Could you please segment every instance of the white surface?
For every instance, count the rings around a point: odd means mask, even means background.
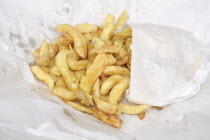
[[[130,24],[133,30],[133,37],[131,49],[132,49],[131,74],[130,93],[127,98],[130,102],[140,104],[148,104],[154,106],[164,106],[173,103],[186,100],[199,92],[201,86],[205,81],[208,75],[208,70],[206,66],[205,59],[201,57],[200,49],[202,45],[199,40],[194,37],[192,33],[179,29],[161,25],[147,24]]]
[[[100,24],[108,11],[117,15],[124,9],[126,9],[130,18],[129,23],[145,23],[145,22],[172,26],[184,29],[192,32],[202,41],[203,45],[202,52],[205,56],[208,62],[208,69],[210,69],[209,63],[210,59],[210,8],[210,4],[208,0],[184,0],[180,1],[174,0],[158,0],[154,1],[148,0],[131,1],[119,0],[97,0],[86,1],[84,0],[44,0],[46,1],[38,0],[15,0],[1,0],[0,3],[0,64],[0,140],[20,140],[24,139],[31,140],[39,139],[43,140],[88,139],[139,139],[150,140],[157,139],[166,140],[171,139],[176,140],[185,139],[198,140],[196,139],[208,140],[210,136],[209,132],[210,128],[210,111],[208,111],[210,107],[210,86],[210,81],[209,77],[197,95],[183,102],[173,104],[166,107],[161,111],[152,109],[148,112],[144,121],[140,121],[137,116],[120,115],[124,123],[122,129],[118,130],[102,124],[91,116],[79,112],[64,104],[55,97],[49,94],[47,89],[41,84],[34,79],[27,65],[33,62],[33,58],[30,52],[36,47],[40,45],[42,39],[45,38],[52,42],[56,38],[57,34],[54,30],[55,26],[60,23],[68,23],[73,24],[81,22],[97,23]]]

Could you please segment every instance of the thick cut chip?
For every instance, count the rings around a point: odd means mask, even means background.
[[[93,95],[94,95],[100,98],[100,82],[99,78],[98,78],[95,83],[92,90],[93,91]]]
[[[92,36],[93,37],[91,33],[87,33],[83,34],[83,36],[87,45],[87,43],[90,44],[88,43],[92,40]]]
[[[107,65],[114,65],[117,61],[117,59],[111,54],[107,54]]]
[[[123,93],[129,86],[130,80],[128,77],[125,77],[119,81],[112,89],[109,95],[109,97],[108,102],[112,104],[117,104],[119,100],[120,100]]]
[[[115,114],[117,111],[118,110],[118,106],[116,105],[111,104],[102,100],[96,96],[94,95],[93,94],[93,98],[95,102],[96,106],[98,109],[110,114]]]
[[[82,79],[80,85],[80,87],[85,93],[90,94],[92,88],[95,82],[103,71],[105,66],[106,66],[106,54],[98,54],[93,63],[87,70],[86,74]]]
[[[141,121],[142,120],[145,118],[146,113],[144,112],[142,113],[141,113],[138,115]]]
[[[72,70],[76,70],[74,71],[78,70],[82,70],[86,68],[88,64],[88,60],[80,60],[76,61],[72,59],[70,59],[68,58],[67,60],[69,68]]]
[[[125,57],[120,59],[120,60],[117,61],[116,65],[123,65],[127,63],[129,59],[129,56],[125,56]]]
[[[76,94],[70,91],[63,87],[61,87],[57,86],[53,88],[51,92],[52,94],[60,97],[66,100],[76,100]]]
[[[74,41],[74,46],[76,51],[79,56],[85,59],[87,55],[87,50],[85,41],[83,36],[82,35],[77,29],[70,25],[66,24],[61,24],[57,26],[56,29],[59,32],[64,32],[70,34]]]
[[[121,66],[106,66],[103,72],[103,74],[108,75],[117,75],[115,74],[129,77],[130,76],[130,72],[129,69],[126,68]]]
[[[62,45],[67,46],[68,46],[68,45],[73,43],[73,38],[67,33],[62,33],[57,39],[57,41],[61,43]]]
[[[122,103],[120,103],[118,104],[119,110],[120,113],[129,114],[138,114],[142,113],[151,108],[151,106],[149,105],[129,105]]]
[[[114,31],[116,31],[120,30],[123,26],[124,25],[125,25],[128,19],[127,12],[124,10],[121,14],[116,23],[114,27]]]
[[[36,54],[35,57],[35,61],[37,65],[44,66],[48,66],[50,62],[50,58],[49,47],[46,41],[44,40],[43,40],[40,48],[41,49],[37,49],[34,54]],[[37,51],[39,50],[39,52]],[[38,52],[38,56],[37,54]]]
[[[48,67],[44,66],[40,66],[41,69],[48,73],[50,72],[50,69]]]
[[[67,62],[67,56],[69,55],[70,51],[64,50],[60,52],[59,52],[56,57],[56,61],[55,63],[58,69],[63,77],[68,89],[71,91],[76,92],[79,87],[79,83],[74,73],[70,70],[69,70]]]
[[[123,79],[123,76],[118,75],[114,75],[108,78],[108,79],[104,81],[101,87],[100,93],[103,95],[107,94],[113,87],[116,83]]]
[[[133,36],[132,35],[132,30],[130,26],[129,28],[127,28],[122,31],[115,34],[113,35],[116,36],[129,37]]]
[[[54,87],[54,81],[50,76],[50,75],[37,66],[34,66],[30,67],[32,72],[33,72],[36,77],[43,82],[51,89]]]
[[[61,75],[60,72],[56,66],[54,66],[54,67],[50,69],[50,73],[56,75],[56,76],[60,76]]]
[[[125,49],[125,48],[112,45],[106,45],[106,46],[93,49],[94,50],[91,50],[89,54],[102,53],[108,53],[119,54],[120,58],[122,58],[128,55],[128,53]]]
[[[93,116],[97,119],[111,126],[118,128],[120,128],[122,124],[122,121],[117,115],[113,114],[106,113],[102,111],[95,108],[93,110]]]
[[[80,71],[76,71],[75,74],[78,80],[81,81],[81,80],[85,75],[85,70],[78,70]]]
[[[100,47],[105,46],[104,40],[103,42],[99,37],[95,36],[93,36],[92,41],[94,45],[95,49],[96,48]]]
[[[86,113],[91,114],[94,112],[92,110],[79,104],[75,103],[71,101],[66,101],[67,104],[80,111]]]
[[[114,25],[111,23],[107,23],[104,27],[102,32],[101,34],[101,38],[104,42],[105,41],[109,40],[113,32]]]
[[[104,26],[108,23],[109,23],[113,24],[115,20],[115,17],[113,15],[109,14],[107,14],[104,20],[103,25]]]
[[[117,39],[115,40],[114,41],[114,45],[120,47],[122,47],[124,42],[122,39]]]
[[[65,82],[63,78],[64,77],[58,77],[58,79],[56,81],[56,86],[66,87],[65,88],[67,87]]]
[[[82,33],[95,32],[97,30],[97,26],[90,24],[86,23],[83,23],[75,25],[76,29],[80,31]]]
[[[55,56],[58,52],[59,50],[58,43],[54,42],[52,43],[48,43],[50,56],[51,58]]]

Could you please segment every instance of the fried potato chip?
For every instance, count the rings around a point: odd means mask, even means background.
[[[57,67],[55,65],[54,67],[50,69],[50,73],[56,75],[56,76],[60,76],[61,74]]]
[[[106,113],[102,111],[95,108],[93,110],[93,116],[97,119],[111,126],[118,128],[120,128],[122,124],[122,121],[117,115]]]
[[[69,50],[69,46],[67,45],[58,44],[59,52],[63,51],[64,50]]]
[[[115,17],[109,13],[110,14],[107,14],[104,20],[103,25],[104,26],[108,23],[109,23],[113,24],[115,20]]]
[[[108,102],[108,95],[102,95],[101,94],[100,99],[106,102]]]
[[[67,57],[70,53],[70,51],[64,50],[60,52],[59,52],[56,57],[56,61],[55,63],[58,69],[63,77],[68,89],[71,91],[76,92],[79,87],[79,83],[74,73],[70,70],[69,70],[67,62]]]
[[[75,72],[75,74],[78,80],[81,81],[81,80],[85,75],[85,70],[79,70]]]
[[[111,76],[106,80],[102,83],[100,93],[102,94],[100,95],[105,95],[106,94],[113,88],[116,83],[123,79],[123,76],[118,75],[115,75]]]
[[[131,37],[132,35],[132,31],[131,27],[129,27],[125,29],[120,32],[119,32],[113,35],[116,37],[117,36],[127,37]]]
[[[86,33],[84,34],[83,35],[83,36],[85,40],[86,44],[90,44],[88,43],[92,40],[92,36],[93,37],[91,33]]]
[[[52,78],[54,82],[56,82],[58,78],[59,77],[53,74],[49,73],[50,77]]]
[[[82,70],[86,68],[88,64],[88,60],[80,60],[76,61],[68,58],[67,60],[69,68],[72,70],[76,70],[74,71],[78,70]]]
[[[114,31],[116,31],[120,30],[123,26],[124,25],[125,25],[128,19],[127,12],[124,10],[121,14],[117,21],[116,20],[116,24],[114,26]]]
[[[48,67],[44,66],[40,66],[40,68],[44,71],[48,73],[50,72],[50,69]]]
[[[35,61],[37,65],[44,66],[48,66],[50,62],[50,58],[49,47],[46,41],[44,40],[43,39],[40,49],[38,49],[33,53],[37,55],[37,53],[39,53],[37,57],[36,55],[35,57]],[[37,51],[39,50],[39,52]]]
[[[117,39],[115,40],[114,41],[114,45],[120,47],[122,47],[124,42],[122,39]]]
[[[117,66],[122,65],[123,65],[127,63],[129,59],[129,56],[125,56],[125,57],[120,59],[120,60],[117,61],[116,65],[119,65]]]
[[[103,73],[106,75],[117,75],[115,74],[129,77],[130,76],[130,72],[129,69],[126,68],[121,66],[106,66],[104,69]]]
[[[93,36],[92,41],[94,45],[95,49],[96,48],[100,47],[105,46],[104,40],[103,42],[99,37],[95,36]]]
[[[58,77],[56,81],[56,85],[55,83],[56,86],[65,87],[66,88],[67,87],[65,82],[63,78],[64,77]]]
[[[89,54],[102,53],[107,53],[120,54],[118,55],[122,58],[126,56],[127,54],[128,56],[128,53],[124,48],[112,45],[106,45],[106,46],[93,49],[94,50],[91,50]]]
[[[110,114],[115,114],[117,112],[118,108],[118,106],[116,105],[111,104],[102,100],[96,96],[94,95],[93,94],[93,98],[95,102],[97,108],[100,110]]]
[[[128,105],[123,103],[119,103],[118,105],[119,109],[119,112],[126,114],[138,114],[142,113],[151,108],[151,106],[149,105]]]
[[[114,65],[117,61],[117,59],[111,54],[107,54],[107,65]]]
[[[34,56],[35,57],[39,57],[40,48],[36,48],[32,53]]]
[[[37,78],[43,82],[51,89],[54,87],[54,81],[50,76],[50,75],[37,66],[33,66],[29,68],[31,69],[31,70]]]
[[[82,24],[77,24],[75,25],[76,29],[80,31],[81,33],[85,33],[94,32],[98,29],[97,26],[96,26],[92,24],[84,23],[80,23]]]
[[[100,98],[100,82],[99,77],[94,84],[93,89],[92,88],[93,95],[94,95]]]
[[[144,112],[142,113],[141,113],[138,115],[141,121],[142,120],[145,118],[146,113]]]
[[[63,87],[62,87],[57,86],[53,88],[51,92],[52,94],[62,98],[66,100],[70,100],[73,101],[71,100],[76,100],[76,94],[70,91]]]
[[[113,32],[114,25],[112,23],[109,23],[105,24],[105,25],[101,34],[101,36],[100,36],[103,41],[105,41],[109,40]]]
[[[53,57],[58,53],[59,49],[58,44],[54,42],[52,43],[48,43],[49,48],[49,52],[51,59]]]
[[[68,46],[68,45],[73,43],[73,38],[67,33],[63,32],[57,39],[57,41],[63,45],[64,46]]]
[[[129,87],[130,79],[131,78],[125,77],[119,81],[112,89],[109,95],[108,102],[112,104],[117,104],[121,97],[124,91]]]
[[[86,113],[91,114],[94,112],[92,110],[79,104],[75,103],[71,101],[66,101],[67,104],[80,111]]]
[[[74,51],[74,49],[71,51],[70,52],[67,57],[67,62],[68,60],[68,59],[75,60],[75,61],[79,59],[79,58],[78,54]]]
[[[90,94],[92,88],[95,82],[100,75],[103,71],[105,66],[106,66],[106,54],[98,54],[94,61],[92,65],[87,69],[86,74],[82,79],[80,83],[80,87],[85,93]]]
[[[74,41],[74,46],[76,51],[79,56],[85,59],[87,55],[87,49],[85,41],[83,36],[82,35],[77,29],[70,25],[66,24],[61,24],[57,26],[56,29],[59,32],[65,32],[69,34],[70,34]]]
[[[100,37],[102,32],[102,31],[103,30],[99,29],[91,34],[93,35],[91,36],[95,36]]]

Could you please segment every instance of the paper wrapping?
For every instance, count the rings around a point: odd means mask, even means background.
[[[208,110],[210,106],[209,84],[210,84],[209,78],[202,87],[199,94],[183,102],[175,103],[165,107],[161,112],[153,108],[147,112],[145,119],[142,122],[137,116],[121,115],[120,116],[124,123],[121,129],[116,129],[106,125],[91,116],[78,111],[65,104],[56,97],[50,94],[46,86],[34,78],[33,74],[29,71],[29,65],[34,65],[34,60],[30,52],[40,46],[43,37],[48,41],[54,41],[58,35],[54,29],[57,24],[66,23],[73,24],[84,22],[101,24],[105,15],[109,12],[117,16],[125,9],[127,10],[129,17],[128,23],[149,23],[158,24],[181,28],[191,32],[201,40],[203,46],[201,49],[202,54],[207,60],[207,67],[209,71],[210,51],[209,47],[210,41],[210,34],[209,5],[208,0],[198,1],[192,1],[188,0],[182,1],[168,1],[164,0],[152,1],[137,0],[132,1],[120,0],[105,0],[91,0],[87,1],[81,0],[35,0],[18,0],[14,1],[10,0],[0,0],[0,17],[1,21],[0,32],[0,139],[5,140],[20,140],[24,139],[33,140],[38,139],[42,140],[89,139],[143,139],[147,140],[152,139],[159,139],[163,140],[168,139],[209,139],[210,120],[209,122],[210,113]]]

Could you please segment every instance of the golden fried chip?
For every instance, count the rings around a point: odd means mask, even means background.
[[[123,30],[122,31],[115,34],[114,33],[115,38],[117,36],[127,37],[131,37],[132,35],[132,30],[130,26],[129,28],[127,28]]]
[[[101,37],[102,40],[105,41],[109,40],[113,32],[114,25],[111,23],[107,23],[104,27],[100,37]]]
[[[119,65],[117,66],[122,65],[123,65],[127,63],[129,59],[129,56],[125,56],[125,57],[120,59],[120,60],[117,61],[116,65]]]
[[[72,59],[70,59],[68,58],[67,60],[69,68],[72,70],[76,70],[74,71],[78,70],[82,70],[86,68],[88,64],[88,60],[80,60],[76,61]]]
[[[72,100],[70,101],[75,100],[76,100],[76,94],[70,91],[63,87],[62,87],[57,86],[53,88],[51,92],[52,94],[60,97],[66,100]]]
[[[97,119],[111,126],[118,128],[120,128],[122,124],[122,121],[117,115],[106,113],[102,111],[95,108],[93,110],[93,116]]]
[[[104,20],[103,25],[104,26],[108,23],[109,23],[113,24],[115,20],[115,17],[109,13],[110,14],[107,14]]]
[[[80,111],[86,113],[91,114],[94,112],[92,110],[79,104],[75,103],[71,101],[66,101],[67,104]]]
[[[111,54],[107,54],[107,65],[114,65],[117,61],[117,59]]]
[[[97,108],[100,110],[110,114],[115,114],[117,112],[118,108],[118,106],[116,105],[111,104],[102,100],[96,96],[94,95],[93,94],[93,98],[95,102]]]
[[[120,30],[123,26],[124,25],[125,25],[128,19],[127,12],[124,10],[121,14],[117,21],[116,20],[116,24],[114,26],[114,31],[116,31]]]
[[[85,59],[87,55],[87,49],[85,41],[83,36],[82,35],[77,29],[70,25],[66,24],[61,24],[57,26],[56,29],[59,32],[65,32],[69,34],[70,34],[74,41],[74,46],[76,51],[79,56]]]
[[[83,34],[83,36],[87,45],[87,43],[90,44],[88,43],[92,40],[92,36],[93,37],[91,33],[87,33]]]
[[[85,93],[90,94],[92,88],[95,82],[100,75],[103,71],[105,66],[106,66],[106,54],[98,54],[94,61],[92,65],[87,69],[86,74],[82,79],[80,85],[80,87]]]
[[[126,68],[121,66],[106,66],[104,69],[103,73],[106,75],[117,75],[115,74],[129,77],[130,76],[130,72],[129,69]]]
[[[48,67],[44,66],[40,66],[41,69],[48,73],[50,72],[50,69]]]
[[[118,105],[119,109],[119,112],[126,114],[138,114],[142,113],[151,108],[151,106],[149,105],[128,105],[123,103],[119,103]]]
[[[58,77],[56,81],[56,86],[65,87],[66,88],[67,87],[65,82],[63,78],[64,77]]]
[[[102,41],[99,37],[95,36],[93,36],[92,41],[93,43],[95,48],[101,47],[105,45],[104,41]]]
[[[57,67],[55,65],[54,67],[50,69],[50,73],[56,75],[56,76],[60,76],[61,74]]]
[[[117,75],[112,75],[114,76],[110,76],[107,80],[104,81],[101,87],[100,93],[102,94],[100,95],[105,95],[106,94],[113,88],[116,83],[123,79],[123,76]]]
[[[121,97],[124,91],[129,87],[130,79],[131,78],[125,77],[119,81],[112,89],[109,95],[109,97],[108,102],[112,104],[117,104]]]
[[[94,95],[100,98],[100,82],[99,77],[94,84],[93,89],[92,88],[93,95]]]
[[[36,77],[43,82],[51,89],[54,87],[54,81],[50,76],[50,75],[37,66],[34,66],[30,67],[32,72],[33,72]]]
[[[69,34],[64,32],[64,33],[61,34],[57,39],[57,41],[61,43],[63,46],[68,46],[68,45],[73,43],[73,39]]]
[[[80,31],[81,33],[85,33],[94,32],[98,29],[97,26],[96,26],[92,24],[84,23],[79,24],[75,25],[76,29]]]
[[[69,70],[67,62],[67,57],[70,53],[70,51],[64,50],[60,52],[59,52],[56,57],[56,61],[55,63],[58,69],[63,77],[66,84],[67,84],[67,88],[71,91],[76,92],[79,87],[79,83],[74,73],[70,70]]]
[[[85,70],[79,70],[75,72],[75,74],[78,80],[81,81],[81,80],[85,75]]]

